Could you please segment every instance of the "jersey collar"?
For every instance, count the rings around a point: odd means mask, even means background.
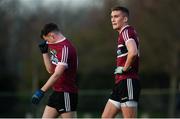
[[[131,25],[126,25],[122,27],[119,33],[121,33],[125,28],[130,26]]]
[[[54,44],[62,42],[67,39],[65,38],[67,37],[63,37],[63,38],[53,43],[46,42],[48,43],[46,44]]]

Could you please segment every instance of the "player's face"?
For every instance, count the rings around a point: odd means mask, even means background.
[[[123,25],[127,22],[127,18],[123,13],[123,12],[116,10],[118,11],[112,11],[111,14],[111,18],[112,26],[114,30],[118,30],[119,31]]]
[[[53,35],[55,34],[49,33],[45,36],[43,36],[44,40],[45,40],[51,43],[55,42],[54,36]]]

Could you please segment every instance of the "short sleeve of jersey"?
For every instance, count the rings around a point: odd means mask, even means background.
[[[129,28],[124,29],[122,33],[122,36],[125,42],[126,43],[131,40],[134,40],[134,37],[136,37],[136,33],[135,33],[134,29],[133,29],[129,27]]]
[[[69,50],[68,52],[68,47],[64,45],[65,46],[62,46],[60,50],[58,52],[57,56],[58,60],[58,64],[63,65],[67,67],[68,67],[68,54]]]

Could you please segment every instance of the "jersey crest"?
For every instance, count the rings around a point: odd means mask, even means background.
[[[50,58],[52,63],[57,65],[58,64],[57,51],[53,49],[50,49],[51,58]]]

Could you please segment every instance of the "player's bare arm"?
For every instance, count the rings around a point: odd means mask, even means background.
[[[46,69],[48,73],[52,74],[53,72],[52,64],[50,60],[50,58],[48,54],[49,53],[45,53],[44,55],[43,53],[43,58]]]
[[[138,54],[137,46],[134,40],[133,39],[131,40],[131,39],[126,42],[126,46],[128,51],[127,59],[124,66],[123,70],[126,71],[130,68],[136,58]]]
[[[45,84],[41,89],[41,90],[45,92],[50,88],[52,87],[52,86],[63,73],[65,71],[66,67],[66,66],[59,64],[58,64],[55,69],[55,71],[48,80]]]

